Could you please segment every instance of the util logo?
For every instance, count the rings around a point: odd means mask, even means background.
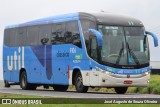
[[[14,70],[21,70],[19,69],[24,68],[24,47],[20,48],[20,46],[17,51],[14,51],[13,55],[9,56],[7,56],[7,62],[8,70],[13,70],[14,67]]]

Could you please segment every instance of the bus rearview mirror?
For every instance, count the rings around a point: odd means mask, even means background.
[[[102,38],[102,34],[98,31],[94,29],[89,29],[89,32],[93,33],[96,37],[97,38],[98,46],[101,47],[102,47],[103,39]]]
[[[157,47],[158,45],[158,39],[156,35],[151,32],[147,31],[146,30],[146,34],[151,35],[153,38],[154,42],[154,46]]]

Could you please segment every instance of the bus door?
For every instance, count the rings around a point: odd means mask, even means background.
[[[94,36],[90,36],[90,46],[91,50],[90,48],[91,54],[90,55],[93,60],[97,61],[98,59],[98,57],[97,48],[98,50],[97,45],[98,47],[97,42],[97,38]],[[90,64],[90,68],[92,68],[90,75],[90,84],[91,86],[95,86],[98,85],[99,79],[99,72],[93,67],[95,66],[93,61],[91,61]]]

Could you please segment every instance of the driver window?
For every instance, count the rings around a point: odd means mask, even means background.
[[[97,42],[96,38],[92,38],[91,41],[91,57],[95,60],[97,61],[98,56],[97,55]]]

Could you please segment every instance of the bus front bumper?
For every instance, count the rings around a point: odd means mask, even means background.
[[[150,71],[148,71],[148,74],[131,75],[127,75],[113,74],[108,74],[100,72],[88,72],[82,73],[83,77],[83,84],[86,86],[93,86],[97,87],[95,86],[102,87],[127,87],[142,86],[147,86],[149,83],[150,75]]]
[[[135,78],[137,77],[128,77],[128,79],[126,75],[126,78],[120,78],[115,76],[107,75],[103,75],[103,77],[102,77],[100,82],[99,80],[99,84],[100,86],[113,87],[127,87],[142,86],[147,86],[149,84],[150,74],[148,74],[148,75],[140,77]]]

